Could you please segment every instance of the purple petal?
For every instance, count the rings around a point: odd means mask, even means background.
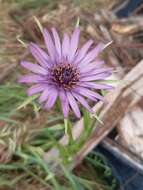
[[[108,77],[113,73],[111,72],[108,72],[104,73],[98,74],[94,76],[90,76],[84,77],[80,79],[81,82],[86,81],[91,81],[100,80],[104,79]]]
[[[25,68],[33,72],[38,74],[47,75],[48,71],[42,67],[36,64],[30,63],[32,62],[25,61],[21,61],[21,63],[20,64]]]
[[[113,68],[101,68],[103,69],[99,68],[101,69],[93,69],[93,70],[82,73],[81,74],[82,77],[85,77],[88,76],[86,77],[90,76],[94,76],[98,74],[109,72],[112,72],[113,70]]]
[[[49,59],[49,57],[47,53],[36,44],[32,42],[30,43],[31,45],[32,46],[42,55],[44,59],[48,61]]]
[[[32,86],[27,90],[27,94],[30,96],[36,93],[43,91],[46,87],[46,85],[42,84],[37,84]]]
[[[48,90],[51,92],[49,93],[48,100],[45,105],[46,110],[47,109],[51,109],[49,108],[53,107],[54,104],[56,100],[58,95],[58,91],[55,89],[53,88]]]
[[[68,55],[70,44],[70,39],[67,33],[65,33],[64,36],[62,44],[62,54],[65,59]]]
[[[33,43],[30,43],[29,45],[29,49],[34,58],[36,59],[41,66],[45,67],[49,67],[50,61],[50,59],[48,55],[37,45]]]
[[[60,99],[63,113],[65,118],[67,118],[69,113],[69,106],[68,99],[66,95],[65,91],[63,91],[61,90],[59,94]]]
[[[54,44],[50,35],[47,29],[44,29],[43,32],[44,40],[49,53],[52,60],[53,61],[55,61],[56,53]]]
[[[79,108],[75,99],[71,93],[72,92],[67,92],[69,91],[66,92],[69,103],[72,109],[77,117],[80,118],[81,116]]]
[[[27,75],[24,75],[19,78],[18,82],[21,83],[34,83],[41,82],[45,79],[43,77],[35,74],[31,74]]]
[[[79,51],[78,55],[75,60],[75,63],[77,63],[82,60],[85,56],[88,50],[93,43],[93,40],[88,40],[90,41],[87,41]]]
[[[83,66],[79,64],[78,67],[80,69],[81,73],[92,71],[93,69],[97,69],[101,67],[105,62],[100,60],[101,61],[98,60],[93,62],[92,62],[85,66]]]
[[[49,86],[45,89],[44,90],[39,98],[39,103],[41,103],[47,100],[50,93]]]
[[[69,57],[69,61],[72,61],[75,55],[76,51],[78,47],[78,43],[80,34],[80,30],[79,27],[76,27],[71,37],[70,47],[69,54],[68,59]]]
[[[85,99],[80,95],[74,92],[72,92],[73,95],[77,100],[78,101],[90,112],[92,113],[93,111],[90,107]]]
[[[104,97],[97,93],[86,88],[82,87],[79,86],[76,91],[78,93],[86,97],[95,101],[97,99],[104,101],[105,100]]]
[[[85,83],[82,82],[78,84],[80,86],[89,88],[98,89],[113,89],[114,87],[110,85],[102,83],[98,83],[88,82],[83,82]]]
[[[105,45],[103,43],[99,43],[94,49],[89,52],[81,62],[80,65],[85,65],[94,60],[97,56],[103,49]]]
[[[61,44],[59,36],[55,28],[52,28],[52,31],[54,39],[56,49],[60,58],[61,58]]]
[[[79,88],[81,87],[79,85],[77,89],[74,89],[75,92],[91,100],[95,102],[98,100],[87,92]]]

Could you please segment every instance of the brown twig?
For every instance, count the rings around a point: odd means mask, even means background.
[[[12,64],[11,64],[4,69],[3,70],[3,71],[0,76],[0,83],[3,82],[3,81],[11,72],[16,66],[18,64],[14,63]]]

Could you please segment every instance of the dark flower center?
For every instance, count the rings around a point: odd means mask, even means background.
[[[55,66],[51,69],[52,80],[60,87],[63,87],[65,89],[69,89],[76,85],[76,84],[79,80],[79,72],[77,68],[70,64],[66,64],[63,63],[59,64]]]

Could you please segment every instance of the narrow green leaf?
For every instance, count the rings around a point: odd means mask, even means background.
[[[24,108],[29,104],[32,103],[33,100],[38,99],[36,98],[40,95],[37,94],[32,96],[31,96],[26,99],[22,104],[17,107],[17,110]]]

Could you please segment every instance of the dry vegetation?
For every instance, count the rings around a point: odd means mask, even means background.
[[[132,138],[128,139],[128,135],[125,131],[125,127],[134,127],[132,120],[134,113],[134,109],[138,109],[141,114],[137,119],[137,123],[140,123],[142,116],[141,102],[143,93],[140,89],[143,83],[142,62],[143,53],[140,49],[143,47],[142,38],[143,26],[142,17],[136,12],[129,18],[119,20],[114,14],[113,9],[118,6],[116,1],[94,0],[87,1],[85,0],[59,0],[40,0],[5,0],[0,2],[0,16],[1,20],[0,27],[0,68],[1,72],[0,77],[0,164],[0,186],[1,190],[21,190],[25,189],[30,190],[67,189],[71,190],[78,189],[110,190],[114,189],[117,184],[111,173],[111,170],[106,165],[103,157],[91,151],[112,129],[116,127],[117,133],[115,140],[105,139],[103,143],[112,147],[113,143],[117,143],[116,147],[119,152],[123,151],[125,143],[128,150],[123,153],[129,156],[129,158],[141,163],[141,155],[139,145],[142,134],[140,125],[136,124],[140,130],[136,134],[136,141],[134,146],[131,146]],[[48,28],[54,25],[61,31],[65,30],[71,32],[79,16],[82,33],[81,43],[87,39],[92,38],[95,42],[100,41],[107,43],[113,41],[106,49],[102,55],[106,61],[107,65],[113,66],[117,71],[114,75],[115,79],[120,80],[124,79],[116,90],[108,94],[107,97],[111,103],[107,105],[97,104],[94,109],[99,112],[102,120],[105,125],[103,126],[94,119],[90,120],[87,113],[83,110],[83,119],[76,124],[75,118],[71,115],[72,121],[75,125],[73,129],[74,138],[81,137],[81,141],[73,141],[73,144],[61,145],[66,143],[66,136],[61,141],[60,139],[64,134],[64,125],[62,116],[59,111],[59,105],[57,104],[54,110],[45,113],[35,101],[36,95],[28,99],[25,93],[25,89],[16,83],[17,78],[22,71],[18,64],[20,60],[30,56],[18,39],[22,39],[26,44],[30,41],[34,41],[43,47],[42,37],[39,29],[34,19],[35,15],[42,25]],[[57,160],[50,162],[53,158],[53,154],[63,159],[63,163],[58,162],[61,171],[59,175],[53,174],[53,168],[57,167]],[[74,169],[72,173],[64,166],[69,163],[69,158],[73,158],[71,165]],[[88,128],[81,134],[84,125]],[[91,127],[94,128],[96,124],[96,128],[91,134]],[[127,118],[130,124],[124,125]],[[105,179],[110,177],[110,183]],[[130,111],[133,114],[129,115]],[[42,160],[45,158],[46,162]],[[87,156],[90,151],[91,153]]]

